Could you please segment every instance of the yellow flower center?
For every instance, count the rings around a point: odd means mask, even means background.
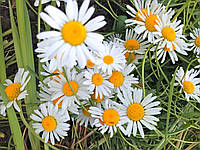
[[[61,31],[62,32],[62,36],[65,42],[69,43],[70,45],[74,46],[82,44],[85,40],[87,33],[87,32],[83,24],[79,22],[75,21],[71,21],[67,23],[63,26],[63,27]]]
[[[112,56],[108,55],[103,58],[103,62],[107,64],[108,65],[112,64],[114,62],[114,58]]]
[[[200,36],[198,36],[195,40],[195,45],[198,47],[200,47]]]
[[[103,78],[101,74],[98,73],[93,75],[92,80],[93,84],[95,84],[97,86],[101,85],[103,81]]]
[[[53,100],[53,103],[55,106],[58,101],[62,96],[58,97],[57,99]],[[58,104],[58,108],[62,108],[62,101]]]
[[[128,62],[129,58],[129,54],[130,56],[130,62],[131,62],[135,60],[135,54],[133,53],[126,52],[125,54],[125,58]]]
[[[17,99],[17,98],[20,94],[21,93],[20,89],[21,87],[21,83],[13,83],[9,85],[8,85],[5,90],[6,93],[9,99],[9,100],[13,101],[13,100]]]
[[[52,81],[54,76],[55,76],[59,78],[60,80],[61,78],[59,76],[60,74],[64,76],[64,73],[60,72],[57,68],[52,74],[58,73],[58,75],[56,75],[50,76],[50,78]]]
[[[93,61],[92,63],[91,60],[87,60],[86,66],[89,68],[92,68],[94,65]]]
[[[127,109],[127,114],[130,119],[134,121],[138,121],[142,119],[144,116],[144,109],[142,105],[138,104],[131,104]]]
[[[63,86],[63,93],[67,96],[73,96],[74,94],[72,90],[73,88],[74,91],[76,94],[79,88],[78,83],[74,81],[70,81],[69,80],[70,85],[69,84],[66,82]],[[72,89],[70,88],[70,86],[71,85]]]
[[[113,71],[112,74],[112,75],[109,79],[109,80],[114,86],[115,87],[120,87],[122,85],[124,81],[124,77],[122,73],[117,71]]]
[[[148,16],[148,12],[147,9],[142,9],[136,13],[136,20],[139,21],[143,21],[139,16],[139,14],[144,16],[147,17]],[[151,14],[151,13],[150,12],[150,14]]]
[[[100,97],[100,95],[99,93],[97,98],[95,98],[95,91],[91,96],[92,100],[96,102],[97,103],[98,103],[104,100],[104,96],[103,94],[101,99]]]
[[[151,32],[153,32],[157,31],[155,27],[153,27],[159,23],[155,22],[159,20],[158,19],[156,15],[151,15],[147,17],[145,21],[145,25],[147,30]]]
[[[92,115],[84,109],[82,109],[83,114],[88,117],[90,117]],[[89,110],[90,106],[85,106],[86,109]]]
[[[190,94],[194,92],[195,88],[194,84],[190,81],[184,81],[183,84],[183,88],[186,93]]]
[[[108,109],[104,111],[103,116],[103,122],[109,126],[113,126],[117,124],[119,120],[119,115],[117,111],[113,109]]]
[[[169,41],[174,41],[176,37],[176,32],[174,31],[175,30],[170,27],[164,27],[162,30],[162,36]]]
[[[55,118],[51,116],[49,116],[45,117],[42,121],[42,125],[45,131],[51,132],[52,131],[56,128],[57,124],[56,119]]]
[[[137,50],[140,48],[140,45],[138,41],[134,39],[129,39],[124,43],[124,47],[128,50],[130,51]]]

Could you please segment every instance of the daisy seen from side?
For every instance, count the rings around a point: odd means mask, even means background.
[[[193,31],[193,33],[190,33],[190,38],[191,36],[192,40],[190,40],[191,45],[194,52],[195,53],[198,55],[200,54],[200,29],[199,28],[195,28]]]
[[[28,95],[27,90],[25,90],[25,88],[29,81],[31,77],[27,75],[30,73],[28,71],[24,71],[24,68],[19,68],[18,71],[15,76],[14,81],[13,83],[10,79],[6,79],[5,82],[7,83],[3,84],[6,86],[5,91],[7,95],[9,100],[11,100],[7,103],[6,107],[8,108],[11,107],[12,103],[13,104],[15,109],[19,112],[20,112],[20,110],[19,106],[18,106],[16,101],[18,100],[22,100],[23,99]]]
[[[77,117],[76,116],[77,123],[79,122],[82,127],[83,124],[85,128],[87,128],[89,123],[92,128],[93,126],[95,117],[94,119],[88,111],[90,108],[92,106],[85,101],[83,101],[82,104],[84,105],[85,109],[84,108],[80,108],[79,111],[79,113]]]
[[[44,40],[39,43],[46,43],[50,44],[48,50],[47,48],[45,54],[48,59],[51,59],[56,56],[60,61],[62,66],[67,65],[68,68],[72,68],[76,64],[76,60],[82,69],[86,66],[87,57],[94,63],[94,58],[91,53],[88,47],[95,49],[104,39],[103,35],[93,32],[94,31],[104,26],[106,23],[104,20],[105,16],[98,16],[91,20],[89,20],[95,11],[94,7],[89,7],[90,0],[85,0],[78,11],[78,5],[76,0],[68,0],[66,8],[66,14],[54,7],[49,5],[44,9],[47,13],[42,12],[40,15],[43,20],[53,28],[58,31],[48,31],[42,32],[36,36],[38,37],[36,38]]]
[[[200,91],[200,87],[199,82],[200,84],[200,78],[197,78],[197,76],[198,76],[200,72],[196,70],[193,69],[189,70],[185,73],[182,67],[179,67],[181,68],[177,71],[176,75],[175,80],[176,81],[178,82],[173,85],[176,86],[180,85],[181,86],[181,90],[183,90],[185,95],[185,97],[189,102],[189,99],[194,99],[198,101],[200,104],[200,97],[199,95]]]
[[[67,111],[65,111],[61,109],[59,109],[51,103],[48,103],[48,105],[44,104],[42,104],[39,106],[39,110],[34,110],[34,114],[33,112],[30,116],[30,118],[33,120],[37,122],[38,123],[33,123],[32,126],[35,130],[36,134],[40,134],[42,131],[42,137],[45,141],[45,143],[47,143],[49,139],[54,146],[55,143],[55,139],[60,142],[60,138],[64,139],[65,138],[63,137],[68,135],[67,132],[70,128],[69,129],[70,125],[67,123],[66,122],[71,119],[70,118]]]
[[[161,103],[158,101],[153,101],[158,97],[154,96],[152,98],[152,94],[147,95],[143,100],[142,95],[142,90],[140,89],[135,88],[132,93],[132,94],[122,96],[119,92],[119,98],[122,103],[121,108],[120,106],[122,113],[122,119],[124,120],[124,124],[127,124],[126,131],[129,138],[132,132],[135,137],[138,129],[140,134],[144,139],[144,131],[142,125],[143,125],[149,129],[149,130],[153,130],[157,129],[153,126],[156,126],[159,119],[153,115],[157,115],[161,113],[161,109],[160,107],[156,107]]]

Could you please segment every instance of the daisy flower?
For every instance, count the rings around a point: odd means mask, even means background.
[[[104,36],[93,32],[93,31],[97,30],[105,25],[104,16],[98,16],[91,20],[89,20],[93,14],[95,9],[92,7],[88,8],[89,6],[90,0],[84,0],[84,1],[78,12],[78,5],[76,0],[68,0],[66,8],[66,14],[54,7],[50,5],[44,9],[47,13],[42,12],[40,15],[43,20],[49,25],[58,31],[49,31],[43,32],[37,35],[37,38],[42,40],[43,45],[47,44],[49,47],[45,52],[46,58],[51,59],[56,56],[60,61],[62,66],[67,65],[68,68],[72,68],[76,63],[77,60],[79,65],[83,69],[86,65],[87,57],[94,63],[94,59],[88,48],[89,46],[92,49],[97,49],[98,45],[102,43]]]
[[[121,113],[119,108],[110,101],[106,100],[103,106],[103,108],[101,107],[90,107],[89,111],[91,114],[91,116],[95,118],[94,123],[95,126],[98,127],[102,134],[104,134],[107,130],[109,134],[110,132],[110,138],[112,137],[115,132],[117,132],[117,127],[125,134],[126,134],[125,129],[122,127],[121,122],[122,122],[121,117]]]
[[[200,97],[199,95],[200,91],[200,87],[199,82],[200,84],[200,78],[197,78],[198,74],[199,76],[199,71],[195,71],[194,69],[188,70],[185,74],[183,69],[181,66],[180,69],[177,71],[175,79],[178,83],[175,83],[174,86],[182,85],[181,86],[181,91],[183,88],[183,90],[185,94],[186,99],[189,101],[190,97],[192,99],[196,99],[200,104]]]
[[[98,69],[103,69],[101,70],[105,73],[108,73],[110,75],[112,74],[112,70],[116,70],[121,71],[123,68],[126,62],[124,54],[121,49],[121,48],[117,46],[117,45],[110,42],[111,43],[104,42],[103,45],[103,49],[100,50],[96,52],[97,57],[96,58],[96,64]]]
[[[92,128],[93,127],[94,119],[89,112],[86,112],[89,110],[91,106],[84,101],[84,102],[81,103],[84,105],[85,109],[81,108],[79,109],[79,113],[76,119],[77,119],[77,123],[80,122],[81,127],[84,123],[84,127],[87,128],[89,122]],[[87,111],[85,110],[86,108],[87,110]]]
[[[159,60],[162,56],[163,57],[161,62],[164,62],[166,55],[167,51],[169,54],[173,64],[175,64],[175,61],[178,61],[178,56],[177,58],[176,52],[181,53],[179,54],[187,55],[187,52],[185,51],[190,51],[189,47],[188,49],[189,44],[188,44],[184,41],[185,39],[184,35],[182,35],[182,29],[184,25],[179,23],[181,23],[180,19],[179,21],[176,21],[176,20],[172,22],[171,23],[170,18],[167,14],[163,14],[161,20],[159,19],[158,25],[154,25],[157,30],[157,32],[155,32],[156,38],[155,43],[159,43],[159,49],[157,53]]]
[[[0,101],[1,99],[0,104],[0,113],[2,116],[6,116],[6,107],[3,101],[2,102],[2,97],[0,95]]]
[[[200,29],[198,28],[199,29],[195,28],[193,31],[193,33],[190,33],[190,35],[192,38],[192,40],[190,40],[192,48],[194,50],[194,54],[195,52],[198,56],[200,53]]]
[[[39,106],[39,110],[34,110],[34,115],[33,112],[30,116],[31,119],[37,122],[38,123],[33,123],[32,126],[35,130],[36,134],[40,134],[42,131],[42,138],[45,139],[45,143],[47,143],[49,139],[54,146],[55,142],[55,138],[54,140],[55,137],[57,141],[60,141],[60,136],[63,140],[65,135],[66,136],[68,135],[67,132],[70,128],[69,129],[70,125],[67,123],[66,122],[71,119],[70,118],[67,112],[54,106],[50,103],[47,104],[49,105],[42,104]]]
[[[104,96],[109,96],[111,93],[111,89],[114,88],[112,84],[112,83],[109,82],[108,79],[110,76],[104,73],[100,70],[96,68],[92,69],[89,69],[85,71],[84,76],[86,79],[87,80],[82,83],[89,88],[87,89],[91,91],[95,91],[95,98],[97,98],[99,94],[100,98],[102,98],[104,94]]]
[[[51,71],[49,62],[45,62],[47,63],[42,65],[42,66],[45,71],[46,72],[40,72],[41,76],[42,75],[47,77],[42,81],[45,83],[47,83],[51,80],[55,80],[55,77],[60,78],[59,75],[62,75],[64,76],[64,73],[62,72],[62,68],[54,70],[52,70]],[[56,75],[57,73],[58,75]]]
[[[68,2],[66,1],[68,0],[41,0],[41,4],[43,4],[53,1],[55,1],[58,7],[60,7],[60,1]],[[39,4],[39,0],[36,0],[34,4],[34,6],[38,6]]]
[[[134,90],[132,88],[132,84],[136,84],[140,83],[138,81],[139,79],[134,77],[134,74],[130,74],[136,67],[135,65],[132,64],[126,65],[122,71],[114,71],[113,70],[112,75],[109,79],[109,83],[110,82],[112,83],[114,87],[113,91],[116,93],[120,93],[122,92],[124,94],[128,94],[132,92],[130,91]]]
[[[57,98],[58,99],[52,99],[53,95],[55,94],[57,94],[53,92],[48,89],[47,87],[40,83],[39,87],[41,88],[39,95],[40,99],[40,101],[45,102],[47,103],[45,104],[51,103],[60,109],[65,109],[62,106],[62,102],[61,100],[58,104],[58,102],[62,96]],[[66,107],[66,110],[74,114],[79,114],[78,109],[79,108],[76,104],[72,104],[70,107]]]
[[[134,35],[134,30],[132,29],[127,29],[126,31],[125,40],[118,39],[120,42],[121,46],[122,46],[124,51],[127,52],[133,53],[136,54],[144,54],[149,45],[149,42],[145,40],[139,35],[135,33]]]
[[[133,94],[122,96],[119,92],[119,98],[121,101],[123,105],[121,105],[121,108],[123,117],[122,119],[128,124],[126,130],[128,136],[130,137],[131,133],[133,133],[133,136],[136,136],[137,130],[138,129],[143,139],[144,137],[144,133],[142,125],[143,125],[149,129],[151,130],[155,130],[157,128],[153,127],[157,125],[157,123],[156,122],[160,120],[153,115],[155,115],[160,114],[161,108],[157,107],[160,103],[159,101],[152,102],[157,98],[156,96],[152,97],[152,94],[147,95],[143,100],[142,97],[142,91],[141,89],[137,89],[135,88],[132,93]]]
[[[53,100],[58,99],[57,104],[59,104],[62,100],[62,106],[63,108],[67,108],[69,107],[76,103],[77,104],[79,104],[79,102],[76,97],[77,94],[78,99],[82,100],[85,99],[89,99],[91,92],[89,91],[87,86],[82,83],[86,80],[83,77],[83,73],[79,73],[79,75],[74,68],[71,72],[70,69],[67,69],[66,72],[70,85],[68,83],[65,77],[61,75],[60,74],[59,78],[55,77],[57,79],[55,80],[51,80],[48,84],[50,88],[48,89],[52,92],[54,92],[51,99]],[[74,93],[75,91],[76,95]],[[72,89],[70,88],[72,87]],[[71,90],[73,89],[73,91]],[[70,86],[71,84],[71,87]]]
[[[129,26],[135,24],[137,25],[134,29],[136,33],[140,34],[143,33],[143,38],[144,40],[147,36],[149,42],[154,42],[154,32],[157,31],[155,27],[154,27],[157,23],[158,25],[158,16],[159,16],[164,13],[165,13],[165,7],[158,3],[157,0],[152,0],[154,1],[148,0],[145,3],[144,0],[134,0],[136,10],[130,6],[128,4],[127,7],[128,10],[130,10],[126,12],[134,18],[125,20],[125,24],[126,22],[128,27]],[[174,11],[171,11],[171,8],[167,13],[170,17],[174,14]]]
[[[19,100],[23,99],[28,95],[27,90],[24,90],[29,81],[31,77],[30,76],[28,77],[29,72],[27,71],[24,72],[24,68],[19,68],[18,72],[16,74],[14,80],[14,84],[11,80],[7,79],[4,81],[7,83],[3,84],[6,86],[5,91],[7,95],[9,100],[10,100],[6,106],[7,108],[11,107],[12,103],[13,104],[15,109],[19,112],[20,112],[20,110],[19,106],[18,106],[16,101]]]

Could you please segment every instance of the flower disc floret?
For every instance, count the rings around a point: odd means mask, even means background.
[[[101,74],[97,73],[98,74],[94,74],[92,77],[92,81],[94,85],[95,84],[97,86],[101,85],[103,82],[103,78]]]
[[[124,43],[124,47],[128,50],[133,51],[134,50],[138,50],[140,48],[140,44],[139,43],[136,39],[129,39]]]
[[[108,55],[103,58],[104,63],[106,63],[108,65],[112,64],[114,62],[114,58],[112,56]]]
[[[87,60],[86,66],[89,68],[91,68],[95,65],[94,64],[91,60]]]
[[[70,45],[75,46],[82,44],[85,40],[87,33],[87,32],[83,24],[77,21],[71,21],[67,23],[63,26],[61,33],[62,31],[62,36],[65,42],[69,43]]]
[[[13,100],[17,99],[17,98],[20,94],[21,93],[20,89],[21,87],[21,83],[13,83],[9,85],[8,85],[5,90],[6,93],[9,99],[9,100],[13,101]]]
[[[112,75],[109,79],[109,80],[114,86],[115,87],[120,87],[122,85],[124,81],[124,77],[122,73],[117,71],[113,71],[112,74]]]
[[[49,132],[54,130],[56,128],[57,124],[56,119],[55,118],[51,116],[49,116],[45,117],[42,121],[42,126],[44,129],[44,130]]]
[[[113,126],[117,124],[119,120],[119,115],[117,111],[113,109],[108,109],[104,111],[103,116],[103,122],[108,125],[111,126]]]
[[[57,99],[53,100],[53,104],[56,105],[56,104],[62,96],[58,97]],[[58,108],[62,108],[62,101],[58,104]]]
[[[142,105],[138,104],[131,104],[127,109],[127,114],[130,119],[134,121],[138,121],[141,120],[144,116],[144,109]]]
[[[196,46],[200,48],[200,36],[198,36],[195,40],[194,42]]]
[[[74,81],[69,81],[70,84],[69,86],[68,82],[66,82],[63,86],[63,93],[67,96],[73,96],[74,94],[72,90],[73,88],[74,91],[76,94],[79,88],[78,83]],[[70,85],[71,85],[72,89],[70,88]]]
[[[174,41],[176,37],[176,33],[173,28],[169,27],[164,27],[162,30],[162,36],[169,41]]]
[[[183,88],[186,93],[190,94],[194,92],[195,88],[194,84],[190,81],[184,81],[183,84]]]

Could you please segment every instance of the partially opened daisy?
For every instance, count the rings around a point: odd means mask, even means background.
[[[85,109],[81,108],[79,109],[79,113],[76,119],[77,119],[77,124],[79,121],[81,126],[82,125],[84,124],[84,127],[87,128],[88,124],[89,123],[92,128],[93,126],[93,125],[95,118],[94,119],[88,111],[89,110],[91,106],[88,104],[86,103],[88,102],[83,102],[82,104],[84,105]]]
[[[116,44],[104,42],[103,45],[102,49],[96,52],[96,54],[97,56],[95,65],[96,64],[98,69],[102,69],[103,72],[108,74],[111,75],[113,70],[116,70],[121,71],[123,68],[126,62],[124,54],[125,53],[121,51],[123,50]]]
[[[157,115],[161,113],[161,109],[160,107],[156,107],[161,103],[158,101],[153,101],[158,97],[154,96],[152,98],[152,94],[147,95],[143,100],[142,97],[142,91],[141,89],[137,89],[135,88],[132,93],[132,94],[122,96],[119,92],[119,97],[123,105],[121,106],[123,119],[125,123],[127,123],[126,131],[129,138],[132,132],[135,137],[138,129],[140,134],[144,139],[144,131],[142,125],[143,125],[149,129],[151,130],[155,130],[157,128],[153,127],[157,125],[157,123],[156,122],[160,120],[156,117],[153,115]]]
[[[127,65],[126,65],[122,71],[114,71],[113,70],[112,75],[109,79],[109,83],[110,81],[114,86],[114,92],[116,93],[120,93],[122,92],[123,94],[127,94],[131,93],[132,89],[133,91],[132,84],[136,84],[140,83],[138,81],[139,79],[135,77],[134,76],[133,72],[131,75],[130,73],[137,67],[135,65],[131,64]]]
[[[66,70],[66,75],[69,81],[69,85],[66,78],[62,75],[60,75],[58,79],[58,77],[54,77],[56,78],[55,80],[51,80],[48,84],[50,88],[48,89],[52,92],[54,92],[54,93],[51,98],[52,100],[53,101],[57,99],[58,99],[57,104],[59,104],[62,100],[62,106],[64,109],[69,107],[75,104],[74,102],[76,102],[76,104],[80,104],[78,100],[78,99],[82,100],[87,99],[91,98],[90,97],[91,92],[88,90],[88,86],[87,86],[82,83],[86,80],[83,77],[83,73],[78,73],[74,68],[72,71],[69,69]],[[72,90],[73,88],[73,92]]]
[[[39,134],[42,132],[42,138],[45,139],[45,143],[47,143],[49,139],[54,146],[55,142],[55,138],[59,142],[61,137],[63,139],[65,138],[63,137],[68,135],[67,132],[70,128],[69,129],[70,125],[67,123],[66,122],[71,119],[70,118],[67,112],[61,109],[59,109],[51,103],[48,103],[48,105],[44,104],[42,104],[39,106],[39,110],[34,110],[34,114],[33,112],[30,116],[30,118],[33,120],[37,122],[38,123],[33,123],[32,126],[35,130],[36,133]]]
[[[183,26],[185,25],[179,23],[181,23],[180,19],[179,21],[176,21],[176,20],[172,22],[171,23],[170,18],[167,14],[163,14],[160,21],[159,20],[158,25],[154,25],[157,30],[155,33],[157,39],[153,42],[158,43],[159,43],[159,48],[160,50],[157,54],[159,58],[162,57],[162,62],[164,62],[167,51],[168,53],[169,54],[173,64],[176,62],[174,61],[178,61],[178,57],[176,55],[175,51],[181,54],[186,55],[187,55],[187,52],[185,51],[190,51],[189,47],[188,49],[189,44],[186,43],[184,35],[182,35]]]
[[[40,15],[43,20],[49,25],[57,31],[49,31],[43,32],[37,35],[37,39],[43,39],[42,43],[46,44],[46,43],[50,44],[48,48],[45,53],[46,57],[50,59],[54,58],[56,56],[61,62],[61,66],[67,65],[68,68],[72,68],[76,63],[77,60],[79,65],[82,69],[86,66],[86,62],[88,58],[94,63],[94,59],[88,47],[91,47],[91,49],[96,49],[101,42],[103,41],[104,37],[103,35],[93,32],[94,31],[104,26],[106,23],[104,20],[105,16],[98,16],[91,20],[89,20],[93,14],[95,9],[92,7],[88,8],[89,6],[90,0],[85,0],[80,8],[78,12],[78,5],[76,0],[68,0],[66,8],[66,14],[54,7],[49,5],[44,9],[47,13],[42,12]]]
[[[111,93],[111,89],[115,87],[108,81],[108,79],[110,76],[102,72],[100,69],[95,68],[93,69],[89,69],[85,71],[84,76],[86,79],[87,80],[83,82],[84,86],[85,84],[91,92],[95,91],[95,98],[99,97],[98,96],[99,94],[100,98],[102,98],[104,94],[104,96],[109,96]]]
[[[62,68],[56,69],[54,70],[50,69],[50,65],[49,62],[45,62],[47,63],[42,65],[42,66],[45,72],[40,72],[40,74],[46,77],[43,81],[45,83],[47,83],[51,80],[55,79],[55,77],[60,78],[59,75],[63,75],[64,77],[64,73],[62,71],[63,69]]]
[[[31,77],[27,75],[30,73],[27,71],[24,72],[24,68],[19,68],[17,73],[16,74],[14,80],[14,84],[11,80],[7,79],[4,81],[7,83],[3,84],[6,86],[5,91],[7,95],[9,100],[10,100],[6,106],[7,108],[11,107],[12,103],[13,104],[15,109],[19,112],[20,112],[20,108],[18,106],[16,101],[19,100],[24,99],[28,94],[26,89],[25,91],[25,88],[29,81]]]
[[[96,96],[95,92],[95,90],[91,96],[91,99],[94,103],[95,101],[95,106],[97,107],[101,107],[101,106],[106,100],[111,101],[113,100],[111,100],[113,97],[111,93],[109,96],[104,96],[103,94],[101,99],[99,93],[98,95],[95,99],[95,94]]]
[[[181,66],[180,69],[177,71],[175,79],[178,83],[173,84],[176,86],[180,85],[182,88],[185,94],[186,99],[189,101],[189,99],[194,99],[198,101],[200,104],[200,94],[199,96],[200,91],[200,87],[199,82],[200,84],[200,78],[197,78],[197,76],[198,76],[200,72],[196,70],[196,72],[194,69],[188,70],[185,74],[183,69]]]
[[[157,23],[158,25],[158,16],[159,16],[165,12],[165,7],[158,3],[157,0],[147,0],[145,3],[144,0],[134,0],[135,6],[137,10],[128,5],[127,6],[128,11],[126,12],[134,18],[130,19],[127,19],[125,22],[127,23],[127,27],[128,26],[135,24],[137,25],[134,29],[136,33],[140,34],[143,33],[143,38],[144,40],[147,36],[149,42],[154,42],[154,32],[157,31],[155,27],[154,27]],[[172,16],[174,12],[170,10],[166,13],[170,16]]]
[[[144,55],[137,54],[128,52],[127,52],[123,55],[125,55],[125,58],[127,62],[135,64],[138,64],[139,60],[143,59],[144,57]]]
[[[194,49],[194,54],[195,52],[198,56],[200,53],[200,29],[199,28],[197,29],[196,27],[193,31],[193,33],[190,33],[190,35],[192,38],[192,40],[190,40],[192,47],[193,51]]]
[[[68,2],[66,1],[68,0],[41,0],[41,4],[43,4],[53,1],[55,1],[58,7],[60,7],[60,1]],[[38,6],[39,4],[39,0],[36,0],[34,4],[34,6]]]
[[[124,120],[121,120],[121,116],[122,116],[119,108],[111,101],[106,100],[104,104],[103,102],[103,107],[90,107],[89,111],[91,114],[91,116],[95,118],[94,125],[99,128],[100,131],[103,135],[107,130],[109,134],[110,132],[110,136],[111,138],[116,131],[117,133],[117,127],[119,127],[121,131],[125,134],[127,134],[126,133],[121,123]]]
[[[135,31],[132,29],[127,29],[126,31],[125,40],[117,39],[120,41],[123,48],[123,51],[137,54],[144,54],[149,45],[149,42],[145,40],[139,35],[133,32]]]

